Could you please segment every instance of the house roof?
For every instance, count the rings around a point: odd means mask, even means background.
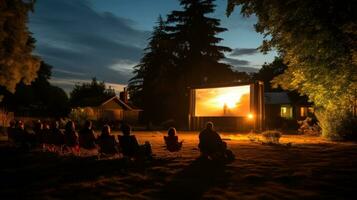
[[[100,104],[100,106],[102,106],[114,100],[115,101],[122,107],[126,110],[138,110],[136,109],[135,109],[130,106],[123,101],[117,96],[114,96],[105,101]]]
[[[123,101],[117,96],[112,96],[114,97],[111,97],[103,101],[98,101],[94,103],[90,104],[92,105],[82,106],[85,107],[98,107],[103,106],[112,101],[115,101],[119,106],[125,110],[140,111],[140,109],[138,109],[128,104]]]
[[[265,104],[290,104],[292,103],[287,93],[285,92],[266,92],[264,95]]]

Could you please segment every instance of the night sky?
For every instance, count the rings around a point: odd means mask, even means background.
[[[34,13],[30,17],[30,30],[37,41],[35,54],[40,55],[44,61],[53,66],[53,76],[50,82],[63,88],[68,92],[76,82],[87,82],[93,77],[112,85],[115,89],[120,90],[132,76],[132,69],[139,61],[143,54],[152,30],[159,15],[166,16],[170,11],[180,9],[178,0],[37,0]],[[238,70],[251,72],[259,69],[264,62],[272,62],[275,52],[264,55],[255,50],[261,43],[263,37],[254,31],[253,25],[256,21],[255,17],[248,18],[242,18],[237,10],[228,19],[225,14],[227,0],[216,0],[217,7],[216,11],[212,16],[221,19],[221,26],[229,30],[219,35],[225,40],[221,43],[235,50],[227,55],[227,59],[223,61],[232,64]]]

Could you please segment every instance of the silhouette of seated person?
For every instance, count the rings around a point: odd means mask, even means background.
[[[29,150],[31,148],[35,146],[36,140],[35,135],[31,134],[25,129],[25,125],[22,121],[18,121],[16,125],[16,129],[14,131],[14,140],[16,145],[17,145],[25,150]]]
[[[92,149],[96,148],[96,140],[93,129],[92,128],[92,122],[90,121],[86,121],[84,127],[79,133],[79,145],[81,148],[88,149]]]
[[[43,127],[43,123],[39,120],[35,122],[34,125],[34,126],[33,130],[36,137],[37,145],[42,145],[43,143],[44,136]]]
[[[223,142],[219,134],[214,130],[214,126],[212,122],[208,122],[206,125],[206,129],[200,132],[199,137],[199,146],[198,144],[201,153],[201,157],[206,159],[213,160],[219,160],[223,161],[232,160],[235,158],[232,152],[233,151],[227,150],[227,143]]]
[[[139,145],[135,136],[136,135],[130,135],[131,133],[131,127],[126,124],[122,124],[121,129],[123,134],[122,136],[118,135],[119,144],[121,149],[121,153],[126,157],[137,159],[149,157],[151,157],[152,153],[151,146],[149,142],[145,142],[145,144],[143,145]]]
[[[180,150],[182,146],[183,141],[179,142],[178,140],[178,136],[176,134],[177,131],[176,130],[174,127],[172,127],[168,129],[168,135],[163,137],[166,145],[167,150],[171,152],[175,152]]]
[[[65,138],[63,133],[60,129],[59,127],[59,123],[58,121],[54,121],[52,124],[51,130],[52,134],[52,138],[51,140],[53,145],[58,146],[62,146],[64,144]]]
[[[50,129],[50,127],[48,123],[44,123],[43,128],[43,139],[42,143],[48,145],[52,143],[52,133]]]
[[[110,134],[111,132],[110,126],[108,125],[104,125],[100,136],[98,137],[99,153],[106,154],[115,154],[119,153],[117,140],[116,141],[114,136]]]
[[[69,121],[65,126],[64,136],[64,140],[66,147],[73,148],[77,147],[78,145],[78,137],[75,130],[75,125],[73,121]]]
[[[7,133],[9,141],[15,143],[16,135],[16,122],[12,120],[13,121],[10,121],[9,127],[7,129]]]

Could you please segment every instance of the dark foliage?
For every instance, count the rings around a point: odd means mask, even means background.
[[[88,83],[76,84],[74,88],[71,92],[70,95],[70,105],[73,107],[98,106],[97,105],[110,98],[116,95],[114,89],[108,88],[110,89],[107,89],[104,82],[98,82],[94,77],[91,82],[92,83]]]
[[[66,116],[69,112],[69,102],[67,94],[61,88],[54,86],[49,83],[49,80],[51,76],[51,72],[52,66],[49,65],[43,62],[41,62],[40,68],[37,73],[37,78],[33,81],[31,85],[26,85],[22,82],[18,84],[16,88],[16,92],[13,94],[9,92],[4,88],[0,88],[0,94],[5,96],[1,104],[1,105],[9,110],[14,111],[17,115],[36,116],[42,116],[61,117]]]
[[[217,45],[222,39],[215,36],[227,29],[219,27],[220,23],[218,19],[206,16],[213,12],[215,7],[212,0],[180,0],[180,4],[184,10],[176,11],[172,11],[167,17],[166,23],[160,16],[157,28],[156,26],[145,54],[140,63],[135,69],[135,77],[130,81],[129,88],[131,99],[139,106],[145,109],[145,120],[158,123],[164,121],[171,120],[176,121],[177,125],[184,125],[187,116],[188,108],[188,87],[217,83],[228,82],[238,79],[244,80],[250,78],[245,74],[237,73],[233,72],[230,66],[219,61],[224,58],[224,53],[231,50],[227,47]]]

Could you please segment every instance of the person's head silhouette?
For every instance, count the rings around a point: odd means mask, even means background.
[[[104,125],[102,131],[102,135],[105,136],[109,136],[111,131],[111,129],[109,125]]]
[[[213,131],[214,126],[213,123],[214,122],[207,122],[206,127],[207,130]]]
[[[176,129],[174,127],[170,127],[168,130],[168,136],[172,137],[176,135]]]
[[[131,134],[131,129],[130,125],[127,124],[123,124],[121,127],[123,135],[128,136]]]
[[[89,120],[88,119],[85,123],[84,127],[88,129],[91,129],[92,127],[92,122]]]

